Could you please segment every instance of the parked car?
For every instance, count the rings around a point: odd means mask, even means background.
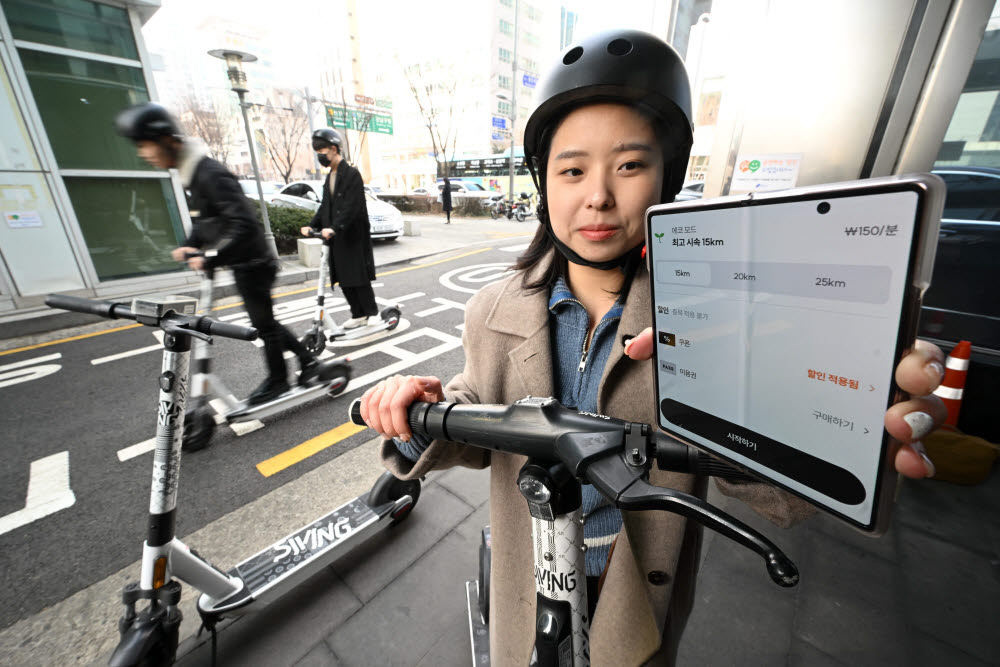
[[[273,197],[281,188],[284,184],[266,181],[261,181],[261,188],[266,202],[270,203]],[[246,196],[254,199],[258,198],[257,184],[255,179],[243,179],[239,181],[241,189]]]
[[[675,198],[675,201],[688,201],[702,198],[704,194],[704,181],[694,181],[684,185]]]
[[[472,181],[468,181],[449,179],[453,202],[454,204],[456,199],[471,198],[479,199],[481,203],[485,208],[490,206],[497,193],[487,190],[477,183]],[[437,183],[437,190],[439,194],[444,186],[443,179],[439,179]]]
[[[994,441],[1000,441],[1000,430],[993,416],[996,396],[1000,394],[1000,299],[996,291],[1000,281],[1000,169],[969,167],[940,167],[933,170],[948,186],[931,285],[924,297],[918,335],[940,345],[946,354],[958,340],[972,341],[974,349],[960,422],[964,430]]]
[[[403,220],[401,212],[392,205],[378,199],[366,190],[366,205],[368,213],[371,235],[372,239],[396,240],[403,232]],[[313,212],[319,209],[324,181],[297,181],[287,185],[273,197],[272,205],[300,208]]]

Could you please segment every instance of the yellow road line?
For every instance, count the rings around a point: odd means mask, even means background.
[[[141,324],[134,324],[121,327],[69,337],[62,339],[25,346],[4,351],[0,351],[0,356],[12,354],[19,352],[31,350],[53,345],[92,337],[110,333],[117,332],[144,326]]]
[[[367,426],[359,426],[349,422],[339,426],[258,464],[257,469],[265,477],[271,476],[367,428]]]
[[[131,329],[145,325],[134,324],[121,327],[64,338],[3,351],[0,351],[0,357],[16,353],[68,342]],[[426,264],[409,267],[377,274],[376,278],[380,277],[427,267],[459,259],[465,257],[490,250],[493,248],[483,248],[450,258]],[[278,298],[317,290],[315,286],[313,287],[272,295],[272,300]],[[236,303],[213,307],[212,312],[237,307],[243,305],[242,301]]]

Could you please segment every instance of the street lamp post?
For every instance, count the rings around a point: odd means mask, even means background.
[[[513,24],[514,40],[512,58],[512,81],[511,110],[511,142],[509,166],[510,177],[509,180],[509,190],[512,207],[514,200],[515,153],[516,131],[515,132],[516,119],[517,64],[518,26],[519,1],[515,0],[514,7],[514,20]]]
[[[265,229],[265,239],[275,256],[278,256],[276,245],[269,220],[266,202],[264,198],[261,181],[247,109],[251,105],[245,102],[245,95],[248,91],[245,74],[241,63],[257,61],[257,57],[248,53],[225,49],[216,49],[208,52],[211,56],[219,58],[225,61],[227,66],[227,74],[233,91],[237,93],[244,121],[250,155],[260,203],[261,216]]]

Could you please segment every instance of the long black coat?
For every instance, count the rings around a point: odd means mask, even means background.
[[[192,220],[192,232],[182,245],[199,248],[217,247],[218,254],[214,259],[206,257],[206,265],[216,266],[246,267],[276,261],[265,239],[263,226],[254,213],[236,178],[220,162],[205,156],[198,162],[186,192],[189,210]]]
[[[336,171],[335,190],[331,197],[329,185],[329,173],[324,183],[321,205],[311,222],[312,229],[332,228],[336,233],[327,243],[332,257],[331,284],[339,283],[343,287],[358,287],[368,284],[376,278],[369,221],[362,178],[359,171],[342,160]]]

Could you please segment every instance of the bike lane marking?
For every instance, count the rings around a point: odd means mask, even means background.
[[[343,393],[347,393],[374,383],[407,368],[423,362],[461,346],[461,339],[430,328],[422,328],[384,342],[360,350],[350,355],[354,359],[376,353],[382,353],[397,357],[399,361],[386,366],[351,380]],[[258,471],[265,477],[269,477],[367,428],[348,422],[257,464]],[[439,345],[419,353],[415,353],[396,347],[397,343],[402,343],[425,336],[442,341]]]
[[[70,487],[69,468],[69,451],[64,451],[31,462],[25,507],[0,518],[0,535],[74,505],[76,498]]]
[[[0,366],[0,388],[42,378],[57,372],[62,368],[62,364],[54,364],[44,363],[62,359],[61,353],[53,354],[20,361]]]

